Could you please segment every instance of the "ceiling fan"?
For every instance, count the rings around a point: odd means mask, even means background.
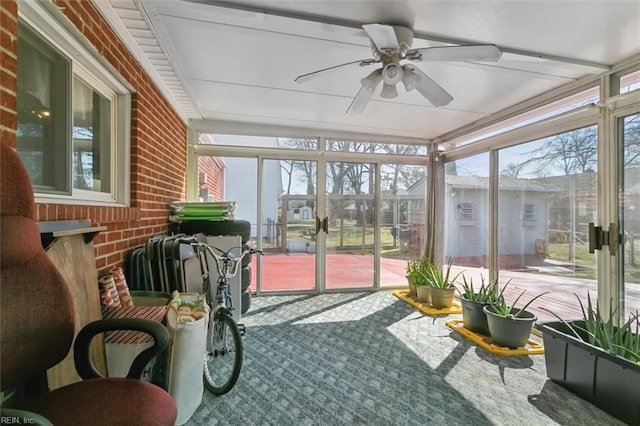
[[[363,25],[364,30],[370,38],[373,58],[364,59],[334,66],[298,76],[295,80],[298,83],[303,83],[331,71],[355,65],[362,67],[381,62],[382,67],[375,70],[361,80],[361,87],[346,112],[352,114],[362,113],[372,97],[375,90],[382,81],[383,86],[380,96],[386,99],[396,98],[397,94],[396,84],[401,81],[405,87],[406,91],[416,90],[432,104],[437,107],[444,106],[450,103],[453,98],[448,92],[413,64],[400,64],[403,59],[416,62],[453,61],[498,61],[502,54],[499,48],[491,44],[485,44],[450,46],[434,47],[411,49],[413,38],[413,31],[403,26],[376,24]]]

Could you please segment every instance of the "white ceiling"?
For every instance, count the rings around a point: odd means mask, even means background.
[[[93,0],[185,119],[225,121],[431,139],[559,86],[571,83],[580,78],[605,72],[614,64],[640,53],[640,1],[592,0],[588,1],[490,0],[373,0],[207,1]],[[445,107],[435,108],[415,91],[407,92],[398,84],[398,98],[382,100],[377,92],[362,115],[347,115],[346,110],[360,87],[359,80],[371,72],[373,67],[341,69],[302,84],[293,82],[296,76],[335,65],[371,57],[369,40],[360,26],[367,23],[399,24],[413,28],[415,36],[413,48],[449,44],[494,43],[505,52],[498,63],[416,63],[418,67],[453,95],[454,100]]]

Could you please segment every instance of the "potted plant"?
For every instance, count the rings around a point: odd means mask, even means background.
[[[413,293],[410,288],[410,295],[414,297],[418,302],[429,304],[431,303],[430,292],[430,287],[428,286],[427,277],[430,273],[430,271],[434,266],[431,260],[425,256],[419,260],[408,261],[407,268],[408,275],[407,276],[411,286],[413,286]]]
[[[406,267],[406,277],[408,281],[409,287],[409,295],[413,297],[417,296],[416,288],[416,284],[418,277],[418,272],[420,261],[418,260],[408,260]]]
[[[441,271],[436,264],[431,263],[431,267],[426,270],[425,276],[431,291],[431,304],[433,308],[439,309],[450,308],[452,305],[456,289],[453,283],[460,273],[456,275],[453,279],[449,279],[450,275],[452,263],[452,259],[449,259],[445,268]]]
[[[543,332],[547,375],[550,379],[616,417],[630,424],[640,424],[640,313],[632,314],[624,324],[618,326],[616,310],[610,310],[611,314],[607,321],[603,318],[598,307],[594,307],[589,296],[586,310],[578,297],[583,315],[583,319],[566,321],[549,311],[560,320],[537,323],[536,327]]]
[[[474,288],[473,279],[467,280],[466,276],[462,273],[462,281],[463,291],[460,293],[463,319],[463,326],[468,330],[485,335],[489,335],[488,323],[486,315],[483,310],[485,306],[495,303],[498,298],[499,287],[497,278],[490,282],[485,282],[484,276],[481,276],[481,284],[478,289]]]
[[[516,308],[517,303],[526,292],[526,289],[517,297],[513,304],[507,304],[503,295],[508,283],[502,289],[494,303],[483,308],[487,318],[489,333],[495,345],[511,348],[516,348],[525,346],[531,333],[533,325],[537,318],[534,314],[525,310],[532,302],[549,292],[544,292],[537,295],[521,308]]]

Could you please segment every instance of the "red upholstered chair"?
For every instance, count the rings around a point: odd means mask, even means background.
[[[1,168],[0,227],[0,385],[2,392],[16,391],[12,408],[2,407],[2,416],[14,414],[23,415],[23,410],[43,416],[56,426],[71,425],[91,426],[100,425],[174,425],[177,414],[176,404],[170,395],[159,387],[141,380],[143,369],[151,359],[166,349],[169,337],[168,331],[159,323],[142,319],[103,320],[90,323],[79,332],[74,345],[74,362],[82,381],[51,391],[46,387],[46,371],[64,359],[70,350],[74,336],[74,309],[72,297],[65,281],[42,248],[39,229],[35,219],[35,204],[29,177],[16,152],[3,142],[0,157]],[[114,329],[127,329],[147,332],[154,337],[154,346],[146,350],[136,358],[126,378],[103,378],[94,368],[89,355],[89,343],[94,335]],[[34,415],[37,424],[48,424],[44,418]]]

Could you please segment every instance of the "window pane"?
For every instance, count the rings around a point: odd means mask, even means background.
[[[369,142],[360,141],[340,140],[326,139],[326,150],[330,151],[378,154],[397,155],[426,155],[427,152],[426,145],[406,145],[389,143]]]
[[[55,49],[37,35],[21,21],[18,28],[18,72],[17,151],[24,162],[36,191],[47,192],[70,192],[68,170],[68,154],[69,128],[67,124],[69,113],[69,90],[70,62]]]
[[[380,217],[380,238],[381,242],[380,281],[380,286],[395,286],[406,285],[406,260],[419,258],[423,254],[425,243],[426,201],[426,166],[390,164],[381,164],[381,189],[382,197]]]
[[[564,318],[581,318],[580,306],[573,292],[586,302],[588,291],[595,302],[596,295],[596,256],[588,252],[588,224],[596,220],[597,197],[597,126],[592,126],[499,150],[498,205],[498,260],[501,282],[512,281],[506,293],[508,302],[513,302],[522,291],[527,290],[520,302],[522,306],[537,294],[546,291],[551,292],[528,308],[540,318],[553,319],[552,315],[536,308],[542,305]]]
[[[640,114],[634,114],[621,119],[624,159],[624,174],[622,187],[621,206],[621,232],[624,237],[623,255],[624,261],[624,300],[626,319],[630,313],[640,309],[640,154]]]
[[[546,119],[599,101],[599,86],[594,87],[532,110],[493,125],[481,129],[458,139],[442,144],[448,149],[465,145],[480,141],[484,139]]]
[[[478,155],[447,163],[445,167],[445,213],[446,257],[452,259],[453,265],[463,267],[466,274],[476,280],[472,268],[488,268],[488,255],[489,219],[488,215],[489,163],[489,154],[483,153]],[[480,269],[475,270],[480,274]]]
[[[256,136],[235,135],[221,134],[209,134],[201,133],[198,139],[198,144],[213,144],[223,146],[238,146],[247,147],[270,148],[290,149],[299,150],[317,150],[317,140],[312,138],[294,138],[278,137]]]
[[[111,175],[110,171],[111,157],[111,105],[110,101],[98,93],[76,76],[73,82],[73,188],[90,191],[110,193],[111,187]]]
[[[622,94],[630,92],[636,90],[640,90],[640,71],[636,71],[625,75],[620,78],[620,93]]]

